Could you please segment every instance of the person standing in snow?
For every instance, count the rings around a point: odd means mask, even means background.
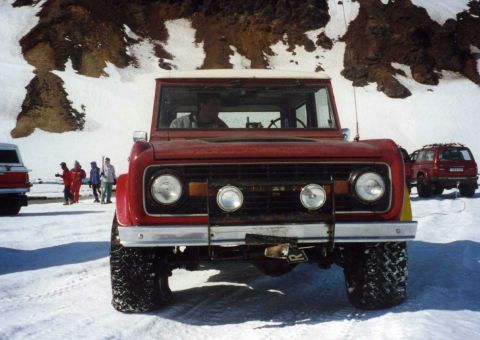
[[[101,175],[102,179],[102,187],[101,200],[101,204],[110,203],[112,203],[111,200],[112,189],[114,184],[116,184],[116,178],[115,171],[114,167],[110,164],[110,160],[107,156],[107,158],[105,158],[103,170]]]
[[[71,190],[73,197],[73,202],[78,204],[79,200],[80,194],[79,194],[83,179],[87,177],[85,172],[78,161],[75,161],[73,170],[71,168],[72,178]]]
[[[92,188],[93,194],[95,198],[93,203],[97,203],[100,202],[99,197],[101,181],[100,178],[100,169],[97,165],[95,161],[90,162],[91,166],[89,181],[89,187]]]
[[[65,162],[61,162],[60,165],[62,170],[63,170],[62,174],[57,173],[56,172],[55,177],[59,177],[63,179],[64,187],[63,194],[64,192],[64,198],[65,200],[64,205],[68,205],[73,203],[73,197],[71,193],[71,189],[72,177],[71,172],[69,171],[67,166]]]

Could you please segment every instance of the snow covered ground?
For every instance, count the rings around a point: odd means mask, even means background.
[[[110,304],[110,283],[108,257],[110,227],[114,211],[113,205],[95,205],[86,199],[73,206],[63,206],[59,203],[35,204],[23,209],[18,217],[2,217],[0,223],[0,339],[250,339],[446,339],[480,339],[480,189],[472,199],[455,198],[455,191],[449,191],[439,198],[421,199],[412,194],[414,216],[419,222],[418,238],[409,244],[409,299],[400,306],[380,311],[361,311],[350,306],[345,293],[342,270],[337,267],[324,271],[313,265],[300,265],[292,272],[278,278],[265,277],[249,264],[224,264],[219,267],[205,267],[195,273],[176,269],[170,283],[177,302],[173,305],[152,313],[126,315],[115,311]]]

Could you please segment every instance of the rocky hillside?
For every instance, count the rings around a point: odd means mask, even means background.
[[[384,92],[388,97],[403,98],[410,95],[409,90],[400,84],[393,76],[398,73],[403,74],[403,71],[394,68],[391,63],[398,63],[410,66],[413,78],[420,84],[437,85],[440,77],[439,71],[444,70],[459,72],[475,83],[480,84],[480,76],[477,70],[477,65],[471,53],[470,45],[480,47],[480,2],[472,0],[469,4],[470,10],[457,14],[457,20],[449,19],[442,25],[431,19],[425,9],[413,5],[409,0],[389,1],[386,5],[377,0],[360,0],[361,5],[359,15],[350,25],[347,33],[344,38],[347,43],[344,61],[345,68],[342,74],[347,78],[353,81],[355,86],[364,86],[371,82],[377,82],[378,90]]]
[[[12,137],[26,137],[37,128],[52,132],[82,130],[89,108],[74,109],[63,86],[63,80],[53,71],[63,71],[69,61],[78,74],[93,77],[109,76],[106,71],[107,63],[123,68],[137,64],[136,56],[128,52],[130,47],[146,39],[152,43],[160,68],[171,69],[173,56],[166,51],[164,47],[170,35],[164,24],[170,20],[183,18],[189,20],[195,32],[194,44],[202,44],[205,54],[201,68],[232,68],[230,58],[235,51],[252,62],[251,68],[270,68],[268,57],[273,54],[271,46],[280,41],[287,43],[293,56],[295,46],[303,46],[306,51],[315,51],[319,55],[326,49],[331,49],[334,43],[322,30],[330,20],[328,1],[308,0],[300,2],[293,0],[182,0],[147,1],[109,0],[102,1],[90,0],[16,0],[13,7],[42,6],[38,13],[39,21],[20,41],[25,60],[35,68],[35,75],[29,85],[16,126],[11,132]],[[470,1],[469,10],[458,14],[456,20],[451,19],[442,24],[432,20],[424,8],[415,6],[408,0],[387,1],[373,0],[358,0],[360,7],[359,13],[349,26],[347,32],[342,39],[346,44],[343,75],[357,87],[373,83],[389,97],[404,98],[411,94],[394,76],[404,72],[394,67],[392,63],[408,65],[415,80],[421,84],[437,85],[441,70],[457,71],[479,85],[480,78],[470,46],[480,47],[480,1]],[[313,30],[319,32],[312,41],[305,33]],[[319,62],[317,70],[323,69]]]

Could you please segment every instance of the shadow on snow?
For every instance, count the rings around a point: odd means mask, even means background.
[[[109,242],[77,242],[33,250],[20,250],[0,247],[0,275],[25,271],[34,270],[51,267],[86,262],[106,257],[109,253]]]
[[[312,264],[300,265],[290,273],[278,278],[266,277],[255,269],[252,265],[239,263],[225,263],[205,269],[221,269],[220,273],[210,277],[203,287],[196,287],[174,292],[174,304],[148,314],[194,325],[213,325],[234,324],[251,321],[261,321],[269,323],[260,328],[274,328],[302,324],[314,324],[331,321],[365,320],[391,313],[413,312],[427,310],[447,310],[454,311],[463,310],[480,311],[480,291],[477,286],[480,281],[480,243],[469,241],[459,241],[447,244],[413,242],[409,244],[409,278],[408,297],[405,303],[392,308],[378,311],[365,311],[356,309],[349,304],[346,294],[342,269],[336,266],[329,270],[325,271]]]
[[[20,212],[20,214],[15,218],[24,217],[31,217],[56,216],[75,215],[94,214],[103,213],[103,211],[96,211],[81,210],[77,211],[62,211],[40,212]]]

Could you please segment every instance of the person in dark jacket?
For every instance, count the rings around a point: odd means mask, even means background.
[[[62,174],[55,173],[55,177],[59,177],[63,179],[64,187],[64,198],[65,200],[64,205],[68,205],[73,203],[73,197],[71,193],[71,190],[72,176],[65,162],[61,162],[60,165],[62,170],[63,170]]]
[[[73,197],[73,202],[78,204],[79,200],[80,194],[79,194],[83,179],[87,177],[85,172],[78,161],[75,161],[75,164],[73,169],[71,169],[72,179],[71,190]]]
[[[96,203],[100,202],[99,200],[100,188],[101,184],[100,175],[100,169],[97,165],[95,161],[90,162],[91,166],[89,181],[89,187],[92,188],[93,194],[95,198],[94,202]]]

